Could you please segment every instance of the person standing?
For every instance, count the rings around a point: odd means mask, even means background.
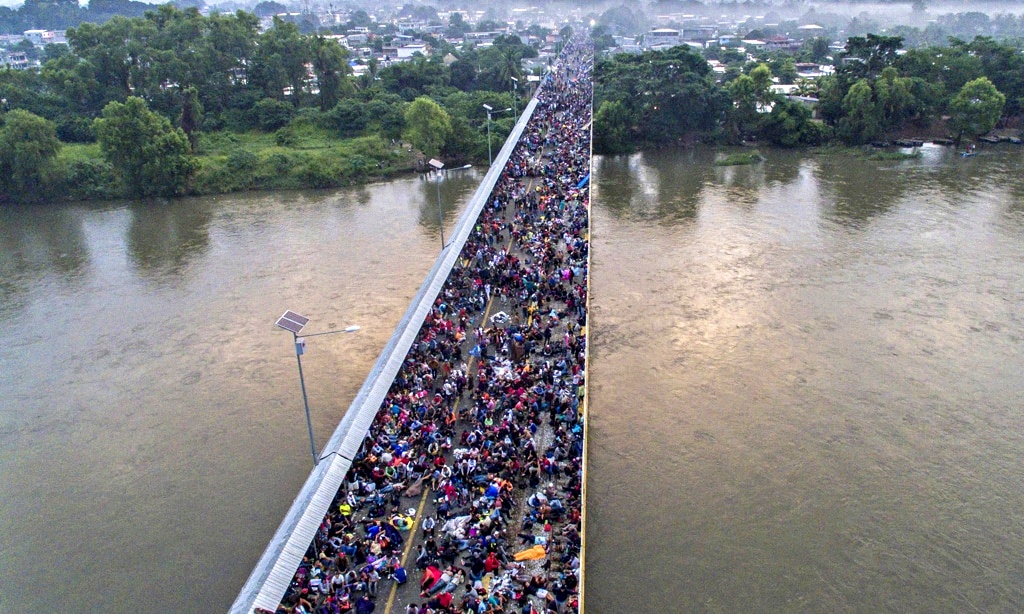
[[[380,575],[376,568],[372,567],[368,570],[367,579],[367,593],[370,597],[375,598],[377,594],[378,584],[380,579]]]

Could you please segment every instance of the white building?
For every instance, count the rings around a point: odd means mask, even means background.
[[[23,36],[33,44],[37,46],[43,46],[54,42],[55,38],[55,32],[47,30],[33,29],[24,31]]]
[[[681,34],[679,30],[664,28],[659,28],[650,31],[644,35],[644,47],[648,49],[654,47],[671,47],[681,44],[682,40]]]
[[[402,60],[412,58],[417,53],[427,55],[427,46],[421,43],[419,44],[411,44],[400,47],[397,48],[397,59]]]

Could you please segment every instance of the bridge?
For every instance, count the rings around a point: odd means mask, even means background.
[[[232,613],[366,610],[373,603],[377,612],[408,611],[410,604],[438,606],[483,604],[492,608],[557,605],[564,611],[583,611],[586,520],[586,391],[590,144],[592,50],[583,43],[571,42],[530,101],[456,225],[454,231],[334,433],[322,450],[315,466],[233,604]]]

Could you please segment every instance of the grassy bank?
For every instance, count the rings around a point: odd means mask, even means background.
[[[866,159],[878,161],[896,161],[920,158],[922,155],[919,149],[915,149],[909,152],[905,151],[874,151],[870,152],[866,155]]]
[[[341,187],[362,183],[412,171],[418,155],[377,136],[339,138],[322,129],[308,124],[292,124],[273,133],[248,132],[240,133],[226,131],[201,134],[195,155],[199,166],[184,192],[191,195],[207,195],[243,191]],[[84,200],[118,198],[124,195],[112,169],[104,159],[98,144],[67,144],[62,148],[41,195],[48,200]]]
[[[375,135],[345,139],[333,137],[325,131],[311,126],[291,125],[272,134],[256,133],[216,133],[202,138],[197,153],[200,166],[190,187],[193,194],[211,194],[247,190],[263,190],[335,187],[359,183],[413,170],[416,155]]]
[[[724,157],[719,158],[714,161],[714,166],[724,166],[747,165],[764,161],[765,159],[758,150],[743,152],[737,152],[724,155]]]

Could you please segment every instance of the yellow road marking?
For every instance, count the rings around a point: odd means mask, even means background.
[[[427,498],[430,492],[430,488],[426,486],[417,510],[416,517],[411,528],[406,546],[400,563],[403,568],[406,567],[406,563],[411,550],[422,513],[426,503]],[[393,582],[385,608],[385,613],[387,614],[391,612],[399,583]]]

